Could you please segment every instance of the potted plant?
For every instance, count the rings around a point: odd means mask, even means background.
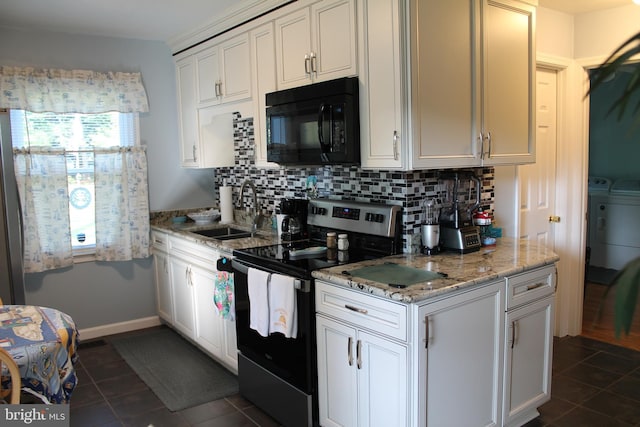
[[[640,115],[636,115],[640,109],[640,97],[636,94],[640,94],[640,62],[632,62],[640,52],[640,33],[637,33],[619,46],[601,65],[594,70],[591,86],[588,93],[590,94],[604,83],[610,80],[622,66],[632,67],[631,76],[621,96],[616,99],[610,108],[609,113],[617,111],[619,120],[627,110],[633,108],[632,112],[637,118],[636,122],[640,121]],[[612,285],[616,287],[614,322],[616,336],[619,337],[621,332],[629,333],[640,290],[640,258],[636,258],[625,265],[617,274],[613,280]]]

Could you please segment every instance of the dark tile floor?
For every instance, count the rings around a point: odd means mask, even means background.
[[[186,427],[190,426],[205,427],[253,427],[258,426],[275,427],[279,424],[239,395],[232,396],[176,412],[170,412],[156,396],[119,355],[109,341],[109,336],[105,338],[82,343],[78,351],[78,385],[73,393],[70,408],[71,427],[119,427],[123,426],[140,427]]]
[[[240,396],[236,395],[177,412],[170,412],[145,384],[128,366],[110,344],[108,338],[80,345],[78,369],[79,384],[74,392],[70,409],[72,427],[98,426],[167,427],[197,426],[201,427],[278,426],[271,418]],[[555,340],[552,388],[552,400],[540,408],[540,417],[528,423],[526,427],[575,427],[640,426],[640,353],[620,347],[580,337],[567,337]]]

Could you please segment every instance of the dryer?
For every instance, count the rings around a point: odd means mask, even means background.
[[[609,191],[589,191],[589,227],[590,265],[600,267],[619,270],[631,260],[640,256],[640,179],[622,179],[616,181],[610,186]]]

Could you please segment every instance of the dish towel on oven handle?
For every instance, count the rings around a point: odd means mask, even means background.
[[[297,311],[296,294],[294,278],[287,276],[272,273],[269,288],[270,325],[269,328],[269,333],[279,332],[288,338],[296,338],[298,326],[297,323]]]
[[[222,318],[233,321],[235,317],[234,290],[234,278],[233,274],[226,271],[218,271],[216,275],[214,286],[214,294],[213,299],[215,308]]]
[[[270,273],[249,267],[247,276],[247,284],[249,297],[250,315],[250,328],[256,330],[262,337],[267,337],[269,333],[269,282],[271,277]]]

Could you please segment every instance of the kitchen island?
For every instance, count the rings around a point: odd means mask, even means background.
[[[314,271],[315,285],[320,423],[324,425],[489,426],[521,426],[539,415],[536,408],[550,399],[554,304],[557,254],[535,243],[510,239],[499,239],[498,245],[465,255],[447,252],[432,256],[404,254]],[[358,277],[366,268],[386,265],[397,269],[415,270],[435,277],[404,286],[400,277]]]

